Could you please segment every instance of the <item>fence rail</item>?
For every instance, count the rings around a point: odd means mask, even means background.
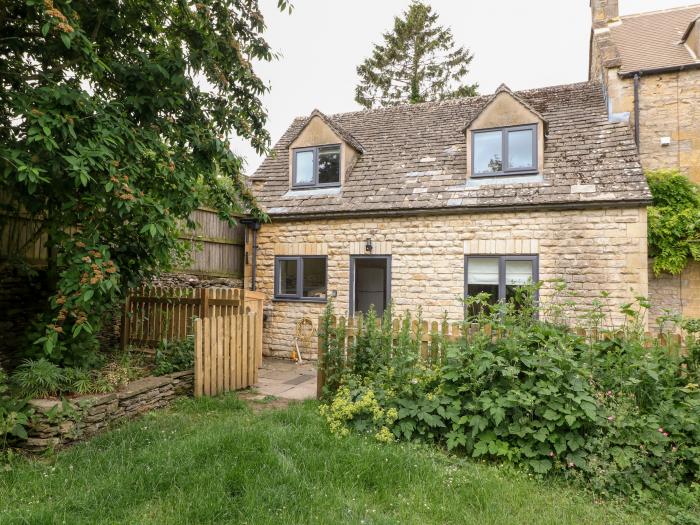
[[[143,287],[131,290],[125,302],[122,316],[121,337],[121,348],[126,349],[129,345],[144,348],[153,348],[162,340],[175,341],[194,335],[194,319],[199,318],[208,318],[253,312],[257,314],[256,321],[261,333],[264,295],[259,292],[230,288],[205,288]],[[256,342],[256,352],[262,355],[262,339]]]
[[[195,344],[195,397],[217,395],[225,392],[250,387],[258,381],[258,370],[261,365],[262,356],[257,350],[263,334],[258,328],[258,313],[250,312],[194,320]]]
[[[244,273],[245,229],[241,223],[232,226],[219,218],[215,210],[208,208],[199,208],[191,213],[190,218],[196,225],[193,229],[184,228],[183,234],[180,238],[191,243],[188,265],[176,270],[203,276],[242,278]],[[2,205],[8,208],[7,197],[0,194],[0,260],[18,257],[35,267],[46,267],[49,259],[48,236],[42,229],[41,218],[34,217],[22,212],[7,212],[3,210]]]

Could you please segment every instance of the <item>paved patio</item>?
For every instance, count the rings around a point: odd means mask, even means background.
[[[253,387],[257,395],[255,397],[262,398],[268,396],[272,396],[285,399],[300,400],[316,398],[316,378],[317,372],[315,363],[308,363],[298,364],[290,360],[271,358],[264,358],[259,374],[259,382]]]

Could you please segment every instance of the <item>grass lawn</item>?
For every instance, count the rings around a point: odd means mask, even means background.
[[[0,473],[0,523],[126,523],[130,524],[169,523],[333,524],[338,523],[464,524],[567,523],[635,523],[663,521],[662,517],[630,515],[614,503],[596,504],[589,498],[557,483],[537,481],[506,469],[455,459],[434,450],[403,445],[384,445],[356,436],[340,439],[329,434],[318,414],[316,402],[255,414],[233,395],[216,399],[184,400],[170,410],[154,413],[41,461],[18,460],[11,471]]]

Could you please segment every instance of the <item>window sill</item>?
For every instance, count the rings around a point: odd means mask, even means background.
[[[538,175],[540,171],[536,170],[528,170],[526,171],[509,172],[495,173],[477,173],[471,174],[470,178],[504,178],[526,176]]]
[[[283,302],[306,303],[310,303],[323,304],[327,303],[327,298],[304,298],[282,297],[273,297],[272,302]]]
[[[313,185],[298,185],[290,187],[290,191],[318,190],[323,189],[329,189],[338,188],[342,185],[339,183],[335,184]]]
[[[319,197],[339,195],[342,190],[340,185],[334,186],[323,186],[319,187],[315,186],[307,187],[292,187],[281,197],[283,198],[296,199],[302,197]]]
[[[459,189],[464,190],[477,189],[485,186],[498,185],[511,185],[534,184],[539,184],[544,183],[544,177],[536,172],[535,173],[527,175],[506,176],[480,177],[467,179],[466,184]]]

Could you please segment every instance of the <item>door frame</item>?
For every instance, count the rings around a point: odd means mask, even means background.
[[[356,260],[367,259],[384,259],[386,262],[386,271],[385,275],[386,279],[386,304],[384,308],[388,307],[391,302],[391,284],[392,272],[391,268],[392,260],[392,255],[350,255],[349,286],[349,316],[354,318],[355,312],[354,310],[356,265],[355,264]]]

